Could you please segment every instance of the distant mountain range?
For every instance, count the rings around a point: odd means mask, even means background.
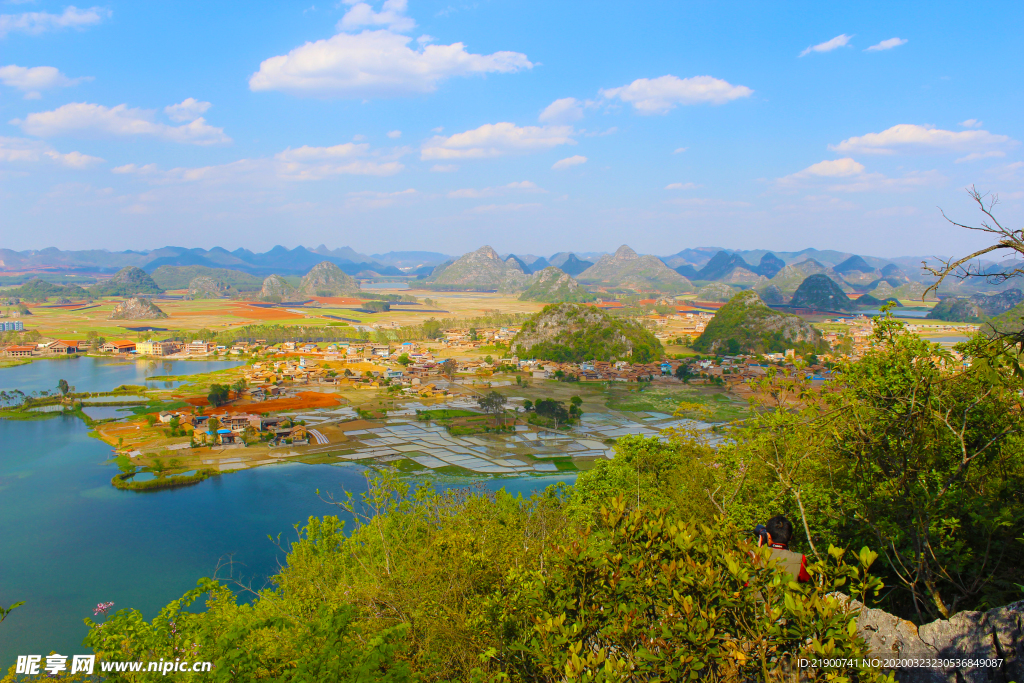
[[[888,296],[897,291],[915,291],[920,283],[931,284],[932,277],[921,270],[921,261],[938,266],[938,258],[906,256],[888,259],[833,250],[806,249],[798,251],[738,250],[709,247],[687,248],[669,256],[638,255],[632,250],[612,254],[597,252],[560,252],[547,257],[527,253],[490,256],[476,265],[495,266],[500,271],[479,279],[456,270],[441,278],[441,271],[463,258],[430,251],[392,251],[367,255],[348,247],[329,249],[322,244],[314,248],[277,246],[263,253],[245,249],[165,247],[149,251],[61,250],[56,248],[22,251],[0,249],[0,272],[112,273],[128,266],[139,268],[165,282],[185,285],[198,275],[210,275],[235,286],[242,285],[210,272],[226,270],[261,280],[269,275],[302,276],[320,262],[332,263],[347,275],[361,278],[413,276],[452,286],[476,286],[472,280],[488,281],[488,287],[524,285],[527,278],[553,265],[581,283],[594,286],[648,289],[668,293],[694,290],[710,282],[757,289],[765,297],[768,285],[775,285],[785,297],[791,296],[806,276],[823,272],[848,294],[856,291]],[[943,293],[968,296],[979,291],[1002,291],[1014,283],[996,283],[977,278],[962,282],[950,279],[943,286]],[[982,272],[1010,269],[1024,264],[981,261]]]

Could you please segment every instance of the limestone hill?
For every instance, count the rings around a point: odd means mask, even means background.
[[[696,301],[711,302],[727,302],[737,293],[737,289],[723,283],[713,282],[699,289],[696,296]]]
[[[880,280],[873,288],[869,290],[871,294],[877,298],[888,298],[890,297],[905,300],[922,300],[926,289],[926,285],[916,282],[907,282],[894,287],[885,280]],[[938,299],[933,291],[926,300],[934,301]]]
[[[335,263],[324,261],[314,266],[302,279],[298,291],[307,296],[342,296],[354,294],[360,292],[360,285],[354,278],[346,274]]]
[[[536,301],[551,303],[570,302],[584,302],[593,300],[597,298],[582,288],[576,280],[556,267],[551,266],[540,271],[532,277],[530,285],[519,298],[523,300]]]
[[[757,271],[759,274],[769,279],[774,277],[787,264],[782,259],[770,252],[763,255],[758,266]]]
[[[928,313],[927,317],[946,321],[969,322],[977,322],[1006,313],[1024,301],[1024,296],[1020,289],[1013,288],[994,295],[977,294],[967,298],[947,298],[942,300]]]
[[[208,277],[239,290],[258,290],[262,282],[261,278],[241,271],[224,268],[213,268],[205,266],[177,266],[163,265],[152,271],[152,278],[157,285],[165,290],[184,289],[188,288],[192,280],[198,277]]]
[[[652,290],[665,293],[677,293],[693,291],[693,287],[689,280],[666,266],[661,260],[654,256],[641,256],[624,244],[612,255],[606,255],[577,278],[582,283],[614,288],[626,288],[642,290]]]
[[[437,285],[469,290],[494,291],[513,291],[524,288],[528,277],[516,258],[503,259],[489,246],[485,246],[473,252],[466,254],[445,267],[434,271],[426,282]]]
[[[852,310],[853,304],[837,283],[823,273],[810,275],[803,281],[794,294],[790,302],[790,306],[828,311],[847,311]]]
[[[139,268],[132,266],[127,266],[118,271],[110,279],[93,286],[89,291],[95,296],[134,296],[138,294],[157,294],[163,291],[153,280],[148,273]]]
[[[169,317],[149,299],[141,298],[130,298],[119,303],[112,312],[110,318],[112,320],[132,320],[161,319]]]
[[[564,272],[571,276],[575,277],[588,269],[595,264],[591,262],[580,259],[573,253],[570,253],[566,259],[558,266]]]
[[[193,299],[216,299],[229,297],[238,293],[234,288],[227,284],[209,276],[198,276],[189,283],[188,296]]]
[[[275,274],[267,277],[263,282],[258,298],[263,301],[272,301],[277,302],[289,300],[297,294],[297,290],[293,287],[281,276]]]
[[[830,277],[846,293],[852,292],[853,288],[846,284],[838,273],[815,260],[810,258],[795,264],[788,265],[783,268],[770,280],[770,284],[775,285],[785,298],[793,295],[800,285],[808,276],[821,273]]]
[[[758,275],[753,272],[753,267],[749,264],[738,254],[731,254],[725,251],[719,251],[698,273],[696,279],[701,280],[720,280],[732,274],[737,270],[741,270],[745,274],[749,274],[750,278],[756,279]]]
[[[86,290],[76,284],[64,285],[59,285],[47,282],[39,278],[33,278],[19,287],[5,291],[5,296],[29,301],[45,301],[49,297],[54,296],[67,298],[69,297],[78,299],[85,298],[88,294]]]
[[[800,353],[823,352],[829,350],[819,332],[799,317],[773,310],[764,303],[753,290],[746,290],[738,294],[719,310],[701,335],[692,345],[694,349],[702,353],[724,354],[782,352],[789,348],[795,348]]]
[[[879,307],[887,303],[891,303],[898,307],[904,306],[897,299],[893,298],[879,299],[870,294],[864,294],[852,302],[859,307]]]
[[[649,362],[662,357],[663,348],[655,336],[631,320],[614,317],[597,308],[573,303],[562,303],[548,306],[525,322],[511,344],[521,358],[534,358],[559,362],[568,362],[628,360],[635,362]]]
[[[762,287],[761,287],[756,290],[762,301],[769,305],[779,305],[783,304],[785,300],[781,292],[778,287],[772,284],[768,284]]]

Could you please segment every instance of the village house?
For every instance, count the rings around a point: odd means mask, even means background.
[[[102,352],[107,352],[121,355],[135,353],[136,351],[136,343],[125,340],[119,340],[117,341],[109,341],[102,345],[99,350]]]
[[[36,347],[29,345],[12,345],[4,349],[4,355],[8,357],[26,357],[35,355]]]
[[[174,354],[181,350],[182,345],[178,342],[166,340],[162,341],[158,340],[149,340],[136,343],[136,353],[143,355],[154,356],[166,356]]]

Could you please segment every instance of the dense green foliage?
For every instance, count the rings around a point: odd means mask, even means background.
[[[965,298],[947,297],[936,304],[926,317],[932,319],[947,321],[970,322],[981,322],[987,318],[979,306],[970,300]]]
[[[849,563],[839,549],[811,567],[814,583],[793,584],[731,523],[680,519],[673,511],[628,505],[622,497],[609,500],[583,525],[572,521],[573,502],[557,487],[526,500],[503,492],[410,490],[389,476],[378,479],[361,501],[345,504],[357,521],[348,535],[337,517],[310,518],[290,547],[287,564],[252,604],[240,604],[227,586],[206,580],[147,624],[137,610],[121,610],[101,625],[91,622],[86,642],[103,659],[148,660],[184,658],[214,661],[213,674],[183,674],[178,680],[253,681],[586,681],[783,679],[798,656],[855,657],[864,654],[864,646],[853,634],[853,617],[831,593],[839,587],[860,597],[879,588],[866,572],[873,558],[867,549]],[[183,609],[205,594],[206,605],[197,614]],[[861,681],[878,677],[863,670]]]
[[[512,343],[519,356],[559,362],[607,361],[627,359],[640,364],[660,359],[665,353],[660,341],[651,333],[633,321],[611,316],[600,309],[572,304],[555,304],[547,306],[524,323]]]
[[[230,387],[227,385],[223,385],[214,383],[210,385],[210,390],[207,399],[211,406],[218,407],[227,403],[230,399]]]
[[[797,316],[776,311],[765,305],[752,290],[747,290],[736,295],[725,305],[721,307],[700,336],[692,343],[692,348],[701,353],[715,353],[722,354],[783,352],[791,347],[801,354],[828,352],[828,347],[817,331]]]
[[[45,281],[39,278],[34,278],[19,287],[5,291],[4,296],[19,298],[27,301],[38,302],[44,301],[49,297],[60,297],[81,299],[87,296],[86,290],[76,284],[60,285]]]
[[[831,311],[840,310],[844,311],[851,310],[853,306],[852,302],[836,282],[823,273],[817,273],[809,276],[802,282],[793,295],[790,305],[794,307],[805,307],[820,310]]]
[[[166,290],[179,289],[187,289],[192,280],[198,277],[208,277],[240,290],[258,290],[262,285],[262,278],[242,271],[224,268],[213,268],[205,266],[173,266],[165,265],[157,268],[153,271],[151,277],[158,286]]]
[[[146,272],[133,266],[127,266],[116,273],[108,280],[100,282],[89,289],[90,293],[95,296],[123,296],[128,297],[140,294],[157,294],[163,291]]]
[[[549,303],[568,302],[582,303],[596,300],[596,296],[583,289],[571,276],[556,267],[548,267],[534,274],[528,287],[518,298],[525,301],[536,301]]]

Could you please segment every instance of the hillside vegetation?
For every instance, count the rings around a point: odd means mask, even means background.
[[[152,278],[157,285],[165,290],[186,289],[194,279],[200,277],[207,277],[220,282],[241,291],[261,289],[262,279],[254,275],[242,271],[225,268],[214,268],[203,266],[172,266],[166,265],[157,267],[152,273]]]
[[[764,303],[753,290],[747,290],[736,295],[717,312],[701,335],[691,346],[699,352],[724,354],[782,352],[791,347],[801,353],[828,352],[828,346],[822,339],[821,334],[798,316],[773,310]]]
[[[346,274],[336,265],[328,261],[324,261],[314,266],[303,278],[299,287],[299,292],[308,296],[343,296],[355,294],[360,291],[360,285],[354,278]]]
[[[772,411],[773,391],[798,395],[809,389],[804,380],[767,377],[748,421],[727,426],[719,446],[671,429],[658,438],[623,436],[616,441],[614,459],[600,459],[571,486],[558,485],[527,498],[476,489],[439,489],[432,481],[415,490],[389,471],[371,473],[369,490],[340,507],[339,516],[311,517],[299,526],[279,572],[266,587],[240,600],[232,585],[206,580],[147,622],[139,609],[121,609],[99,624],[89,621],[85,643],[103,661],[189,658],[214,662],[214,675],[183,676],[181,680],[390,682],[749,681],[892,681],[875,669],[857,667],[868,651],[845,595],[918,625],[1018,600],[1024,545],[1018,542],[1024,511],[1023,379],[1015,375],[963,364],[887,316],[875,321],[873,345],[860,361],[844,363],[818,400]],[[790,581],[752,542],[751,528],[782,512],[794,523],[793,550],[807,555],[810,583]],[[837,666],[796,676],[795,660],[830,658]],[[988,644],[997,636],[991,623],[975,633]],[[982,347],[967,345],[964,354],[974,358]]]
[[[549,305],[526,321],[512,342],[512,346],[520,357],[565,362],[629,360],[644,363],[659,359],[663,354],[663,348],[655,336],[631,320],[613,317],[598,308],[570,303]]]
[[[575,279],[558,268],[550,266],[536,273],[531,279],[530,286],[519,296],[520,300],[551,303],[570,302],[586,302],[596,300],[595,296],[583,289]]]
[[[823,273],[807,276],[807,278],[799,285],[789,304],[794,307],[803,307],[820,310],[833,311],[850,311],[853,307],[853,303],[836,282]]]
[[[603,256],[598,262],[581,273],[577,278],[581,283],[597,285],[612,288],[621,288],[670,293],[680,293],[693,291],[692,283],[686,278],[666,266],[659,258],[652,256],[641,256],[624,244],[614,254]]]
[[[490,246],[485,246],[473,252],[464,255],[450,264],[438,266],[427,280],[427,283],[442,289],[446,288],[488,291],[516,291],[525,287],[528,277],[517,259],[512,257],[504,261]]]
[[[39,278],[33,278],[19,287],[9,289],[3,292],[4,297],[13,297],[32,302],[41,302],[50,297],[59,297],[81,299],[87,296],[88,292],[80,286],[72,284],[68,285],[60,285],[47,282]]]
[[[99,283],[90,288],[90,292],[95,296],[121,296],[130,297],[139,294],[156,294],[164,292],[151,277],[142,269],[132,266],[127,266],[116,273],[108,280]]]

